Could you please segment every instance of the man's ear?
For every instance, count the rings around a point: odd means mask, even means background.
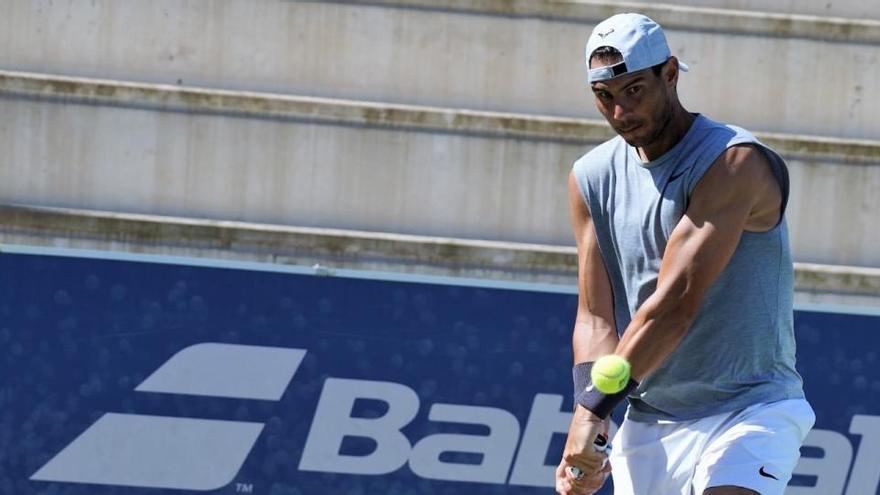
[[[668,59],[661,71],[661,75],[666,83],[670,85],[674,88],[677,86],[677,80],[680,72],[678,60],[675,56],[671,56],[669,60]]]

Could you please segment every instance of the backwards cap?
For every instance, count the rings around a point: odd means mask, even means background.
[[[601,22],[594,28],[586,46],[586,61],[589,83],[605,81],[624,74],[640,71],[666,61],[671,55],[663,30],[658,24],[646,16],[634,13],[624,13],[615,15]],[[617,49],[622,55],[624,60],[614,65],[590,69],[590,58],[594,51],[604,45]],[[683,71],[688,71],[688,66],[679,61],[679,68]]]

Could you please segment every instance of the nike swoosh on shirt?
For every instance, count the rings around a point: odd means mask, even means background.
[[[771,474],[766,472],[763,466],[759,469],[759,474],[764,477],[771,478],[778,481],[777,477]]]

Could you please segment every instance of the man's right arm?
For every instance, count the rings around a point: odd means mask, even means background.
[[[605,265],[599,250],[598,242],[590,212],[580,191],[573,170],[568,180],[569,199],[572,225],[577,246],[578,262],[578,305],[572,340],[572,344],[575,364],[595,360],[605,355],[614,353],[619,340],[614,323],[614,313],[612,289]]]
[[[614,323],[613,300],[610,282],[599,250],[597,238],[590,213],[577,184],[573,171],[569,176],[568,185],[572,224],[577,245],[578,261],[578,305],[572,340],[574,363],[591,362],[615,350],[619,340]],[[586,424],[577,419],[586,410],[576,404],[574,414],[561,461],[555,472],[557,493],[565,495],[582,495],[595,493],[602,487],[610,470],[607,460],[592,452],[591,444],[597,433],[603,432],[608,435],[608,420],[594,422],[591,417]],[[586,377],[576,373],[576,389],[585,385]],[[568,469],[573,466],[586,474],[579,479]]]

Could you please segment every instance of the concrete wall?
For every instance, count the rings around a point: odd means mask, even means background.
[[[87,252],[93,250],[157,255],[157,261],[174,262],[171,257],[206,258],[248,263],[255,262],[310,267],[313,274],[340,275],[350,270],[363,270],[423,276],[478,278],[516,284],[532,284],[556,291],[568,289],[573,292],[576,284],[576,248],[375,233],[294,227],[173,217],[37,207],[0,206],[0,252],[16,252],[16,245],[34,248],[65,248]],[[880,269],[795,263],[795,302],[803,307],[819,304],[837,306],[845,311],[855,307],[880,309]]]
[[[7,164],[0,168],[0,201],[299,225],[528,241],[567,241],[571,235],[559,236],[567,222],[564,201],[566,171],[586,147],[540,141],[485,138],[439,132],[404,131],[314,122],[289,122],[266,118],[246,118],[125,108],[0,100],[0,113],[4,114],[0,144]]]
[[[685,6],[729,9],[787,14],[809,15],[827,17],[841,17],[857,19],[867,19],[880,20],[880,2],[857,0],[709,0],[665,0],[664,3]],[[631,2],[610,0],[610,2],[625,5],[633,4]]]
[[[339,2],[295,2],[272,0],[233,0],[213,3],[196,0],[158,0],[149,2],[14,0],[5,3],[0,25],[0,68],[142,81],[369,100],[571,116],[598,117],[584,82],[582,45],[596,20],[628,7],[610,2],[481,1],[437,0],[373,1],[368,5]],[[812,20],[756,13],[740,14],[637,4],[640,9],[667,25],[673,52],[679,54],[694,70],[681,78],[681,95],[689,109],[758,130],[862,138],[880,136],[880,120],[873,118],[872,108],[880,108],[880,49],[880,22]]]
[[[294,98],[5,74],[0,79],[0,149],[4,150],[0,179],[0,201],[5,202],[246,221],[563,245],[571,245],[565,182],[572,161],[609,135],[602,122],[518,116]],[[841,265],[880,266],[880,231],[874,227],[880,206],[880,146],[871,142],[813,141],[798,136],[768,136],[766,140],[789,159],[793,187],[789,212],[796,260]]]

